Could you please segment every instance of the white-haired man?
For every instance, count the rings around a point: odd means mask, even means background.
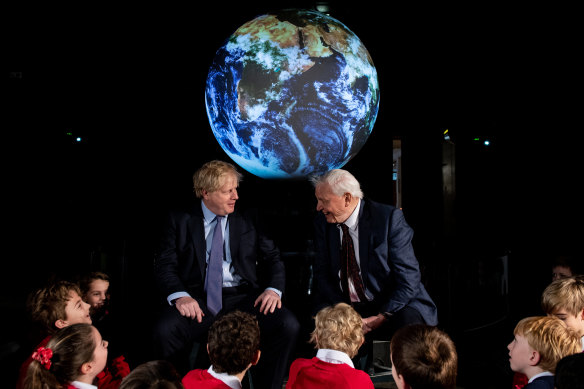
[[[437,325],[437,308],[422,284],[418,262],[411,243],[413,230],[406,222],[402,211],[395,207],[365,199],[356,178],[346,170],[334,169],[321,176],[311,178],[315,191],[318,215],[315,219],[315,240],[317,255],[314,267],[315,293],[315,311],[342,301],[352,304],[363,318],[363,326],[369,345],[372,338],[390,339],[393,332],[405,325],[417,323]],[[368,347],[362,347],[363,352],[368,352]]]

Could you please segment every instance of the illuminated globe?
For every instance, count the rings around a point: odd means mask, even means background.
[[[338,20],[316,11],[296,10],[284,10],[275,13],[260,16],[246,23],[234,32],[217,52],[208,74],[205,95],[207,113],[214,135],[223,149],[233,161],[249,172],[259,177],[279,179],[304,177],[344,166],[362,148],[372,131],[377,115],[379,103],[379,89],[376,69],[368,52],[357,36]]]

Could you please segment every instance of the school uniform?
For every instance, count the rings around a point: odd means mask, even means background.
[[[216,373],[211,366],[208,370],[200,369],[196,369],[192,370],[185,375],[182,380],[182,383],[185,389],[241,389],[242,387],[241,383],[237,377],[223,373]]]
[[[286,389],[323,389],[327,388],[344,389],[354,388],[367,389],[373,389],[374,387],[369,375],[363,371],[355,369],[353,363],[347,354],[334,350],[321,349],[317,351],[317,356],[311,359],[300,358],[295,360],[291,366],[288,380],[286,384]]]

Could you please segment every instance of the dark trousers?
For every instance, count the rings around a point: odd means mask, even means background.
[[[406,306],[387,319],[381,326],[374,330],[369,332],[365,336],[365,341],[354,360],[356,367],[366,370],[372,367],[373,347],[373,340],[390,341],[394,333],[403,326],[414,324],[424,324],[425,322],[421,314],[416,310]],[[379,314],[379,310],[375,307],[368,303],[356,303],[354,306],[355,310],[364,318]]]
[[[284,378],[288,371],[299,331],[299,324],[294,314],[285,307],[278,309],[273,313],[264,314],[259,312],[259,306],[254,308],[254,302],[260,292],[256,291],[244,291],[233,288],[227,288],[223,294],[223,308],[218,314],[217,318],[222,314],[235,310],[251,313],[258,319],[261,337],[260,343],[261,357],[258,365],[252,368],[252,377],[254,389],[281,389]],[[168,306],[164,308],[159,319],[154,328],[154,346],[159,358],[170,360],[182,374],[186,374],[184,367],[188,361],[188,352],[194,341],[206,346],[208,330],[216,318],[209,313],[204,302],[198,301],[205,314],[201,323],[193,319],[183,317],[174,306]],[[206,354],[206,348],[200,348],[199,354]]]

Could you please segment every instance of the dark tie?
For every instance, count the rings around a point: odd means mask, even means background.
[[[361,302],[366,302],[368,301],[365,294],[362,280],[359,274],[359,266],[356,260],[353,241],[349,233],[348,227],[344,224],[340,224],[343,232],[341,251],[341,281],[344,295],[347,302],[351,303],[348,279],[350,278]]]
[[[223,238],[221,226],[221,221],[224,216],[216,216],[216,225],[214,231],[209,258],[207,273],[207,306],[210,312],[215,315],[222,309],[222,286],[223,280],[222,273],[223,251]]]

